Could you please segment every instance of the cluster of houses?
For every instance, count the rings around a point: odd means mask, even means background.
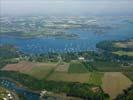
[[[12,95],[8,90],[7,93],[8,93],[6,97],[3,97],[3,100],[14,100],[13,96]]]

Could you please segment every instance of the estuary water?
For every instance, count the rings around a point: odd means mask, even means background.
[[[133,37],[133,24],[132,22],[133,18],[130,18],[130,20],[127,18],[117,19],[119,18],[114,19],[110,19],[106,18],[108,19],[99,19],[94,23],[89,23],[87,27],[66,29],[66,33],[71,34],[75,34],[79,36],[77,38],[73,38],[53,37],[40,37],[28,38],[24,38],[13,36],[1,35],[0,38],[0,45],[5,44],[11,44],[15,45],[18,49],[24,53],[36,54],[52,52],[76,52],[90,50],[90,51],[94,50],[98,50],[96,48],[96,44],[101,41],[108,40],[122,40],[126,39],[131,38]]]

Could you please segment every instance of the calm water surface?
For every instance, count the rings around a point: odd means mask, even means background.
[[[31,92],[32,91],[29,91],[26,89],[18,87],[17,86],[15,83],[9,80],[5,79],[0,79],[0,85],[8,89],[16,92],[17,93],[25,96],[27,100],[39,100],[40,97],[39,94]]]
[[[96,50],[96,44],[101,41],[106,40],[122,40],[127,39],[133,37],[133,23],[130,23],[125,20],[127,19],[116,19],[108,20],[110,19],[105,19],[103,20],[99,20],[99,22],[97,22],[98,27],[96,27],[92,25],[89,27],[85,29],[66,29],[65,31],[69,33],[73,33],[78,35],[79,37],[80,38],[72,39],[61,38],[49,37],[45,37],[27,38],[20,38],[13,36],[0,36],[0,44],[11,44],[16,45],[18,49],[25,53],[37,54],[51,52],[72,52],[77,51]]]

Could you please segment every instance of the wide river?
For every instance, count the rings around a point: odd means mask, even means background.
[[[80,37],[72,39],[63,38],[49,37],[44,37],[26,38],[21,38],[13,36],[0,36],[0,45],[3,44],[12,44],[16,46],[19,50],[25,53],[31,53],[36,54],[51,52],[72,52],[76,51],[76,52],[80,51],[93,50],[97,50],[96,48],[96,44],[101,41],[106,40],[120,40],[127,39],[133,37],[133,17],[129,18],[125,17],[127,18],[117,18],[107,19],[109,18],[101,19],[96,19],[98,20],[94,23],[92,23],[86,28],[80,28],[66,29],[65,31],[69,34],[71,33],[76,34]]]

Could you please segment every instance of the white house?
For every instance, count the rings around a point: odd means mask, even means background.
[[[86,60],[84,59],[86,58],[82,57],[77,58],[81,61]]]

